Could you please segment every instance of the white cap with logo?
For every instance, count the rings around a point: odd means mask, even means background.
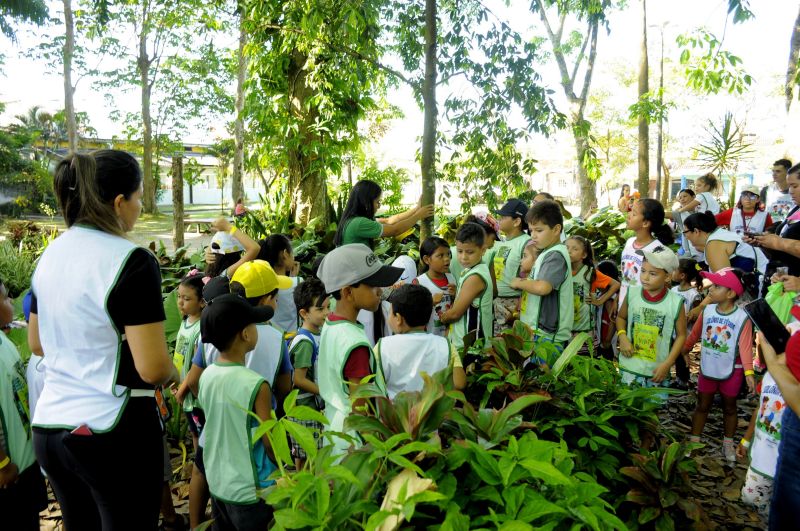
[[[323,283],[328,294],[336,292],[347,286],[362,283],[376,287],[387,287],[392,285],[403,275],[403,269],[390,266],[384,266],[368,246],[361,244],[348,244],[339,247],[327,254],[322,261],[317,272],[317,276]]]

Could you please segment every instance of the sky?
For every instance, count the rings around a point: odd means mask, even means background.
[[[674,99],[691,101],[691,105],[677,108],[671,114],[668,126],[670,134],[686,143],[702,137],[704,125],[708,119],[718,120],[727,109],[740,120],[746,120],[747,131],[765,145],[764,151],[777,153],[770,161],[756,160],[750,165],[765,172],[773,160],[798,148],[790,138],[799,138],[789,127],[790,121],[784,114],[780,88],[786,68],[791,31],[799,5],[789,0],[761,0],[751,2],[756,18],[738,26],[729,22],[725,31],[725,48],[741,57],[745,68],[754,78],[753,86],[744,97],[734,98],[724,95],[702,99],[689,94],[689,89],[680,88]],[[17,46],[0,36],[0,49],[7,56],[0,81],[0,100],[8,106],[0,121],[4,125],[35,104],[53,112],[63,107],[63,88],[60,75],[49,73],[46,63],[25,57],[22,50],[37,42],[36,32],[22,31]],[[638,63],[641,9],[638,0],[628,0],[628,9],[610,14],[609,33],[601,32],[592,88],[603,88],[611,93],[610,103],[624,107],[636,100],[636,85],[621,86],[614,73],[622,67],[634,70]],[[651,75],[651,89],[658,83],[657,65],[660,54],[660,26],[664,26],[665,54],[668,60],[676,61],[679,53],[674,40],[677,35],[704,25],[719,36],[725,27],[726,0],[648,0],[648,15]],[[415,157],[422,131],[422,114],[407,88],[400,86],[388,98],[402,109],[404,117],[393,121],[387,133],[371,147],[372,155],[381,161],[417,171]],[[112,121],[104,90],[83,80],[75,94],[77,110],[89,112],[91,123],[102,137],[121,135],[122,126]],[[513,0],[508,7],[498,0],[488,0],[487,5],[526,37],[542,31],[538,16],[529,11],[529,2]],[[569,161],[574,153],[570,136],[565,132],[550,138],[534,137],[525,149],[538,158],[549,156]],[[562,109],[566,109],[554,61],[540,68],[544,84],[555,91],[554,100]],[[213,142],[224,129],[224,123],[197,128],[186,137],[186,142]],[[139,104],[139,93],[134,91],[114,94],[116,108],[136,110]],[[675,158],[685,163],[689,153],[679,153]],[[59,3],[52,3],[54,15]],[[62,31],[61,26],[49,31]],[[452,90],[464,90],[456,85]]]

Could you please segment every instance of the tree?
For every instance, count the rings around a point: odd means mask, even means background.
[[[0,4],[0,31],[7,37],[12,40],[16,40],[16,33],[11,21],[30,22],[39,25],[44,24],[48,16],[48,10],[44,0],[26,0],[24,1],[5,1]]]
[[[649,120],[641,113],[638,118],[638,172],[637,187],[642,197],[649,197]],[[642,12],[642,29],[640,45],[640,54],[638,84],[638,97],[639,101],[646,97],[649,92],[649,71],[647,41],[647,13],[646,0],[641,0]]]
[[[794,22],[790,43],[790,49],[786,77],[784,86],[785,102],[786,110],[788,114],[794,95],[794,89],[798,82],[798,62],[800,62],[800,10]]]
[[[65,117],[67,132],[69,151],[74,152],[77,148],[77,127],[74,104],[74,97],[75,87],[72,82],[72,60],[75,49],[75,41],[73,16],[71,4],[71,0],[63,0],[64,12],[65,34],[65,38],[63,50],[63,78],[65,105]]]
[[[239,4],[239,19],[238,23],[239,35],[239,40],[237,52],[237,73],[236,77],[237,83],[235,104],[234,133],[235,148],[233,159],[233,169],[231,190],[232,194],[232,201],[234,205],[240,198],[244,198],[243,176],[244,164],[244,95],[247,70],[247,59],[244,51],[247,39],[247,35],[242,22],[242,6]]]
[[[735,120],[732,114],[729,112],[724,115],[721,125],[717,125],[713,121],[709,121],[705,129],[708,138],[697,146],[697,158],[710,168],[711,172],[716,173],[720,178],[725,175],[729,175],[731,184],[730,197],[731,205],[735,204],[736,198],[736,182],[735,175],[739,164],[752,156],[752,144],[744,140],[744,127]]]
[[[224,186],[227,181],[230,167],[235,149],[234,139],[224,139],[217,142],[208,148],[208,153],[217,158],[217,183],[220,190],[221,210],[225,211],[224,194]]]
[[[425,0],[425,20],[424,41],[425,69],[422,93],[424,112],[424,119],[421,156],[422,198],[422,205],[435,204],[436,178],[436,150],[437,118],[438,112],[436,98],[437,70],[437,42],[438,28],[436,0]],[[430,218],[422,221],[420,236],[421,240],[427,238],[432,234]]]

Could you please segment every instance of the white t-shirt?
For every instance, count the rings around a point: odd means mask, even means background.
[[[773,183],[767,188],[766,203],[767,206],[766,211],[771,217],[776,224],[784,220],[788,213],[794,206],[794,202],[788,192],[783,192],[777,189],[777,186]]]
[[[695,199],[701,203],[695,208],[695,212],[704,213],[707,211],[711,211],[711,213],[715,215],[720,212],[720,207],[718,202],[716,198],[709,192],[703,192],[696,195]]]
[[[626,294],[629,287],[638,285],[643,261],[644,257],[636,251],[652,251],[657,248],[665,246],[658,240],[654,240],[641,248],[637,249],[634,245],[635,237],[632,237],[627,240],[622,254],[621,263],[621,278],[618,304],[620,308],[625,298]]]
[[[292,286],[287,289],[278,291],[277,308],[271,322],[286,332],[296,332],[298,324],[297,308],[295,306],[293,294],[296,287],[302,282],[302,278],[298,277],[290,277],[292,281]]]

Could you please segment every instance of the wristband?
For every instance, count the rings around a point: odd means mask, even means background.
[[[622,329],[618,329],[616,333],[617,336],[622,335],[627,335],[627,334],[626,330]]]
[[[751,444],[752,443],[748,440],[744,438],[742,438],[740,442],[740,445],[747,449],[750,448]]]
[[[4,460],[0,462],[0,470],[4,469],[10,462],[10,456],[7,455],[7,456]]]
[[[754,371],[752,370],[745,370],[744,373],[745,376],[750,376],[754,375]]]
[[[235,226],[232,226],[230,230],[229,229],[229,234],[232,235],[239,229]]]

